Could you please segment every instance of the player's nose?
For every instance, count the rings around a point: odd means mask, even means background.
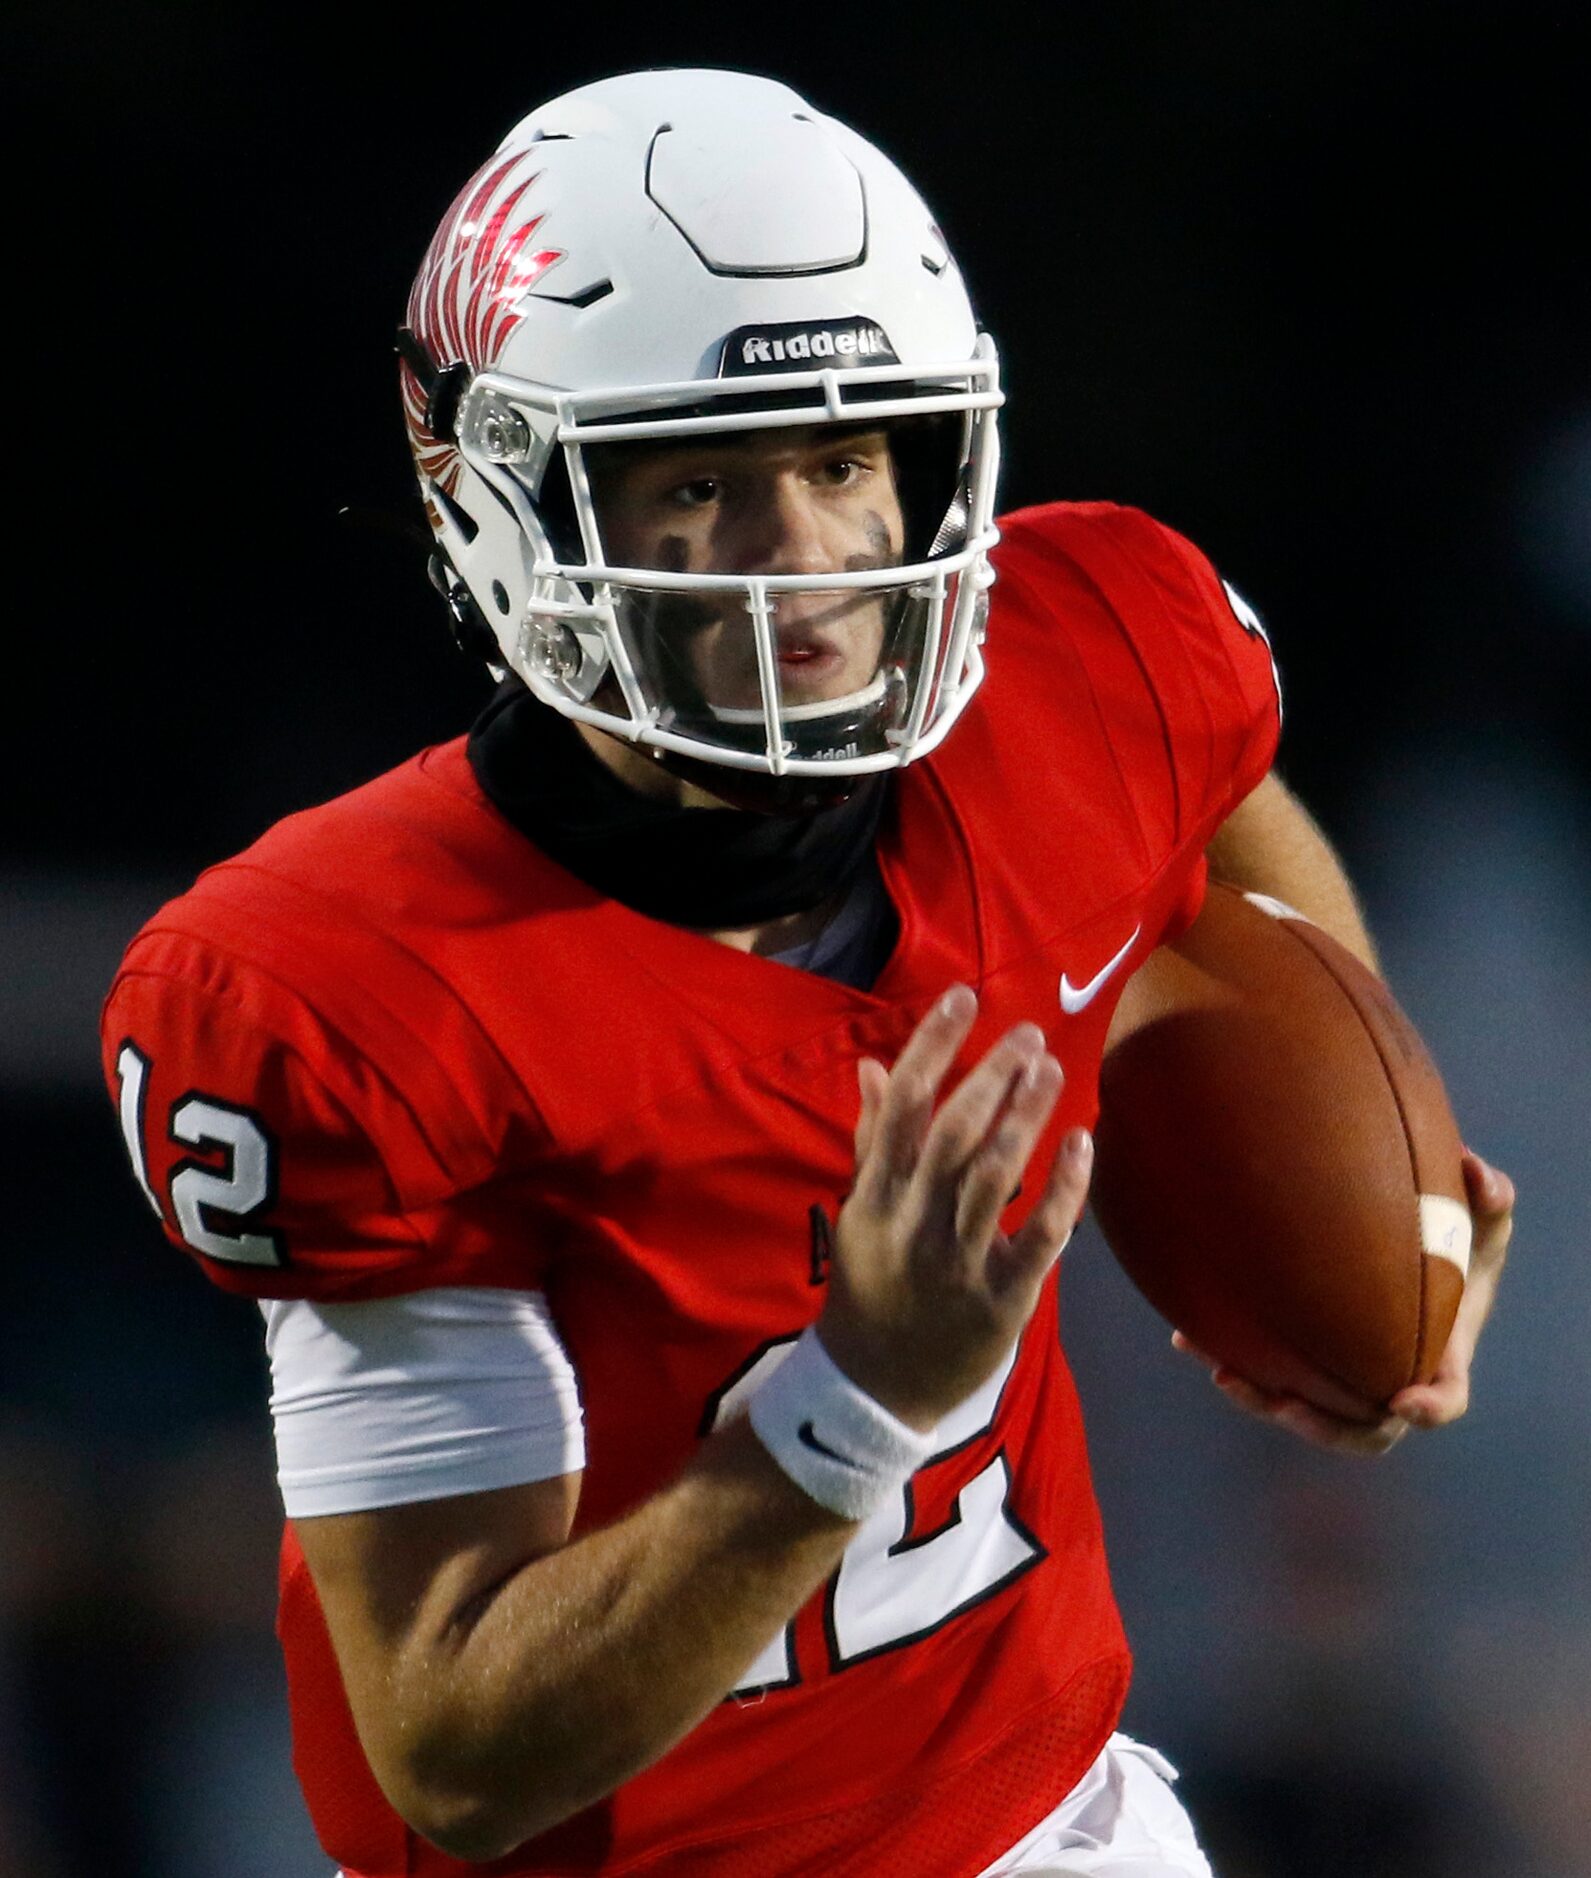
[[[821,506],[806,482],[800,476],[780,476],[770,479],[762,490],[745,532],[746,572],[773,574],[814,574],[838,571],[843,565],[843,558],[829,538]]]

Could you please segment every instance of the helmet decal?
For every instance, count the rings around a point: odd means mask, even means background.
[[[560,250],[531,248],[531,238],[545,217],[516,218],[522,198],[536,181],[535,152],[523,151],[491,159],[460,191],[433,237],[411,290],[405,319],[439,368],[462,359],[474,373],[494,366],[506,339],[523,317],[521,298],[565,254]],[[425,425],[426,394],[407,362],[401,366],[402,400],[411,446],[422,475],[454,495],[460,472],[458,453],[451,440],[434,437]]]

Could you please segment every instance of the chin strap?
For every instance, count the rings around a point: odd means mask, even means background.
[[[460,651],[467,656],[483,660],[496,671],[502,667],[503,655],[495,637],[465,583],[443,553],[437,548],[427,560],[427,577],[446,605],[453,637]]]
[[[736,768],[652,746],[636,745],[669,773],[709,793],[732,808],[769,816],[803,816],[844,804],[868,778],[860,775],[840,775],[831,780],[805,775],[777,777]]]

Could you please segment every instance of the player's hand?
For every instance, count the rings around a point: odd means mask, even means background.
[[[1384,1453],[1407,1433],[1410,1423],[1400,1415],[1390,1414],[1372,1423],[1339,1417],[1297,1397],[1265,1391],[1197,1346],[1179,1330],[1172,1334],[1172,1346],[1208,1366],[1213,1381],[1231,1403],[1260,1419],[1284,1429],[1317,1446],[1336,1451],[1374,1455]]]
[[[998,1041],[935,1111],[940,1085],[971,1029],[978,1005],[970,988],[957,985],[919,1023],[891,1072],[870,1058],[858,1065],[861,1096],[855,1181],[839,1217],[829,1293],[817,1330],[830,1355],[854,1382],[909,1425],[928,1431],[993,1373],[1032,1314],[1042,1284],[1082,1211],[1093,1153],[1087,1131],[1075,1129],[1064,1138],[1039,1197],[1019,1232],[1008,1239],[998,1223],[1059,1100],[1064,1078],[1037,1025],[1021,1024]]]
[[[1465,1288],[1447,1344],[1430,1383],[1412,1385],[1391,1398],[1388,1416],[1369,1424],[1342,1419],[1297,1398],[1264,1392],[1175,1331],[1172,1344],[1209,1366],[1215,1384],[1238,1406],[1329,1450],[1375,1454],[1385,1452],[1413,1427],[1433,1428],[1459,1419],[1468,1408],[1471,1365],[1479,1334],[1494,1301],[1511,1234],[1515,1189],[1509,1177],[1466,1149],[1462,1166],[1476,1233]]]
[[[1408,1387],[1393,1398],[1390,1407],[1410,1424],[1424,1428],[1442,1426],[1463,1416],[1469,1403],[1471,1365],[1479,1335],[1493,1305],[1511,1237],[1515,1190],[1512,1179],[1466,1148],[1462,1165],[1475,1232],[1465,1287],[1450,1336],[1430,1383]]]

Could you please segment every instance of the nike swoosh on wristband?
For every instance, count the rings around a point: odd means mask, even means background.
[[[1073,987],[1064,971],[1061,976],[1059,990],[1060,1003],[1066,1014],[1076,1014],[1087,1006],[1127,956],[1141,931],[1141,924],[1134,929],[1128,940],[1116,954],[1094,977],[1081,987]]]
[[[811,1450],[856,1471],[865,1471],[860,1463],[826,1445],[815,1434],[813,1420],[807,1419],[800,1423],[797,1430],[797,1439]]]

